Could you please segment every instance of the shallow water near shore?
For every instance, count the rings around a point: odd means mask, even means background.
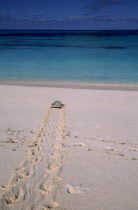
[[[34,31],[0,30],[0,81],[19,82],[19,81],[28,82],[37,82],[41,83],[48,82],[79,84],[125,84],[138,85],[138,79],[138,31],[71,31]]]

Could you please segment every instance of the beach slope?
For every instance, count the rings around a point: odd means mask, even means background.
[[[138,121],[138,114],[137,110],[138,104],[138,91],[93,90],[82,89],[14,86],[0,85],[0,93],[1,97],[0,106],[0,199],[0,209],[66,209],[81,210],[98,209],[102,210],[113,209],[124,209],[129,210],[138,208],[137,196],[138,192],[137,184],[138,164],[138,131],[137,127]],[[50,104],[58,99],[66,105],[61,109],[51,109]]]

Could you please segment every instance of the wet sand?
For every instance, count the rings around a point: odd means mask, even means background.
[[[138,85],[136,84],[111,84],[93,83],[95,84],[89,83],[76,83],[78,82],[71,83],[67,83],[60,81],[62,82],[45,82],[39,81],[41,82],[35,81],[12,81],[0,81],[0,85],[7,85],[20,86],[37,87],[44,87],[61,88],[66,88],[79,89],[83,89],[100,90],[114,90],[131,91],[138,91]]]
[[[138,91],[96,90],[42,87],[34,87],[16,86],[0,85],[0,92],[1,96],[0,107],[0,186],[0,209],[66,209],[81,210],[98,209],[103,210],[112,209],[116,209],[120,210],[125,209],[138,209],[138,204],[137,198],[138,190],[137,186],[138,162],[138,114],[137,110],[138,104]],[[51,109],[50,104],[56,100],[61,100],[66,106],[62,109]]]

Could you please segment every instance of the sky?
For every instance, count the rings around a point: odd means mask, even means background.
[[[92,30],[101,29],[138,29],[138,0],[0,0],[0,29],[64,29],[62,30],[73,29],[79,30],[88,29],[94,29]]]

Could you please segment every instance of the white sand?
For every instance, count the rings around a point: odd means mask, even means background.
[[[0,185],[9,184],[8,187],[0,189],[1,202],[0,209],[19,209],[26,208],[42,209],[46,208],[74,210],[88,210],[92,209],[105,210],[110,210],[115,209],[120,210],[125,209],[129,210],[138,209],[138,203],[137,199],[138,191],[138,183],[137,179],[138,173],[138,113],[137,109],[138,105],[138,91],[92,90],[34,87],[6,86],[0,85],[0,117]],[[61,100],[65,105],[65,110],[55,110],[47,116],[46,112],[50,104],[56,100]],[[33,147],[27,147],[33,142],[37,142],[37,145]],[[22,169],[18,171],[14,169],[21,164]],[[37,139],[32,139],[32,137],[37,135]],[[42,117],[45,121],[41,124]],[[42,128],[37,131],[38,127]]]

